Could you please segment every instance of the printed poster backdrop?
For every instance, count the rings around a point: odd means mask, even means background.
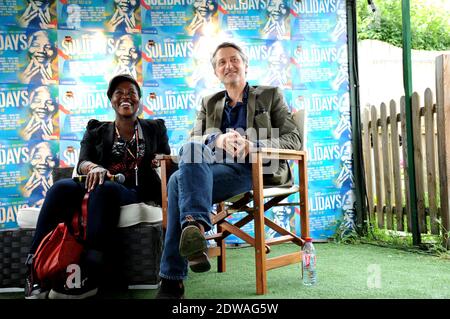
[[[0,0],[0,9],[2,20],[2,24],[6,26],[18,26],[23,28],[42,29],[56,29],[57,23],[56,0]]]
[[[122,1],[94,0],[60,0],[58,4],[58,29],[71,30],[91,29],[102,30],[109,32],[136,33],[141,33],[141,10],[138,0]]]
[[[0,75],[2,83],[44,84],[46,85],[58,83],[57,55],[57,35],[55,30],[19,29],[15,27],[2,27],[0,29]]]
[[[219,27],[218,20],[218,3],[214,0],[142,0],[142,32],[156,35],[185,36],[193,36],[212,35],[218,32]]]
[[[57,86],[34,85],[12,84],[0,84],[0,129],[3,139],[44,140],[55,140],[59,138],[58,97]]]
[[[47,190],[53,183],[50,172],[56,167],[72,167],[77,163],[81,141],[88,119],[113,120],[114,113],[106,96],[107,83],[112,76],[121,73],[131,74],[143,85],[142,118],[163,118],[167,124],[172,153],[176,154],[188,135],[203,97],[223,89],[214,74],[209,58],[216,46],[224,40],[238,42],[249,57],[248,80],[251,85],[272,85],[282,87],[287,105],[294,112],[304,108],[307,117],[304,148],[308,151],[309,203],[312,238],[322,241],[334,235],[337,226],[342,223],[348,228],[354,228],[355,203],[352,155],[345,0],[140,0],[0,0],[0,138],[0,229],[17,228],[16,212],[22,206],[40,206]],[[299,210],[273,208],[266,215],[283,227],[300,232]],[[228,243],[240,242],[232,237]],[[275,236],[267,230],[267,237]]]
[[[105,93],[107,89],[107,84],[96,85],[92,84],[90,85],[80,84],[76,85],[59,85],[59,95],[61,99],[59,107],[61,130],[60,140],[81,140],[85,132],[86,124],[90,119],[95,118],[102,121],[110,121],[114,120],[114,112],[111,106],[110,102]]]

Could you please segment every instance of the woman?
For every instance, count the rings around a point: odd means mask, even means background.
[[[45,298],[48,293],[48,298],[84,298],[97,294],[99,275],[102,270],[105,251],[112,241],[117,225],[121,206],[133,203],[150,201],[161,202],[160,179],[151,163],[156,153],[170,154],[167,133],[163,120],[142,120],[137,117],[141,95],[140,87],[133,77],[124,74],[113,77],[106,92],[116,113],[115,122],[100,122],[96,120],[90,120],[82,141],[77,171],[81,175],[87,175],[84,183],[78,183],[71,179],[57,181],[48,191],[38,219],[36,231],[27,263],[30,266],[25,289],[25,297],[30,299]],[[46,287],[35,279],[31,270],[32,258],[41,240],[62,221],[69,222],[75,210],[80,207],[85,192],[90,192],[89,197],[86,240],[84,244],[85,250],[80,263],[82,288],[70,288],[62,284],[58,286]],[[121,184],[108,180],[114,175],[119,173],[125,175],[125,182]]]

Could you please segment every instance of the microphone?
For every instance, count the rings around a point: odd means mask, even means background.
[[[114,175],[110,178],[105,175],[105,180],[108,180],[122,184],[125,182],[125,177],[123,174],[119,173],[115,175]],[[76,176],[72,177],[73,180],[79,182],[85,182],[86,180],[87,175],[78,175],[80,176]]]

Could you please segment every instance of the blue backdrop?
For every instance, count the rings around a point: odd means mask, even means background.
[[[286,102],[293,112],[302,109],[306,110],[307,126],[305,148],[308,152],[309,196],[311,235],[317,240],[333,236],[337,225],[343,221],[348,228],[354,226],[354,204],[352,162],[345,0],[219,0],[58,0],[15,0],[0,3],[0,108],[0,230],[17,228],[16,213],[21,206],[40,206],[47,190],[53,183],[50,172],[57,166],[75,166],[79,152],[79,144],[88,119],[113,120],[114,114],[106,95],[107,83],[113,75],[126,72],[134,76],[143,86],[143,118],[165,118],[172,150],[175,155],[188,135],[203,96],[222,89],[208,60],[212,52],[221,41],[231,40],[242,46],[249,58],[248,80],[250,84],[273,85],[283,88]],[[269,217],[282,226],[299,231],[299,212],[287,208],[268,212]],[[239,242],[234,237],[228,242]]]

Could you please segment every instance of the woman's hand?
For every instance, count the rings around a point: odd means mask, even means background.
[[[96,166],[87,173],[85,184],[85,188],[86,188],[88,192],[92,191],[98,183],[100,185],[104,183],[105,177],[106,176],[109,178],[113,177],[112,176],[108,170],[100,166]]]

